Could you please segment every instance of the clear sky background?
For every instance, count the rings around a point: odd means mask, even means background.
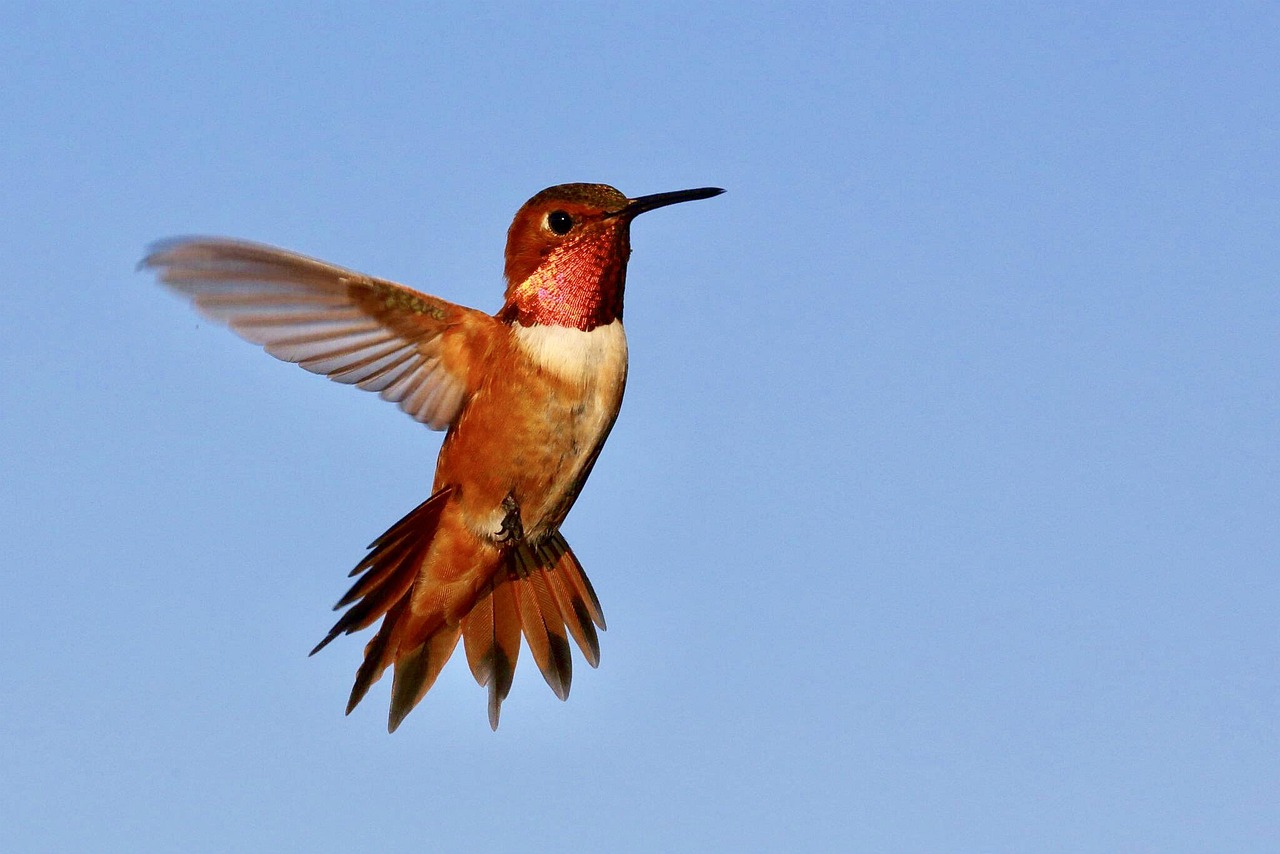
[[[0,308],[0,673],[0,849],[17,852],[434,851],[1274,852],[1280,827],[1280,20],[1275,4],[742,5],[208,6],[8,3],[0,11],[0,247],[5,281]],[[619,423],[564,530],[597,586],[609,621],[598,671],[577,662],[570,701],[558,702],[525,656],[496,735],[461,656],[394,737],[385,732],[386,682],[348,719],[342,712],[365,635],[308,658],[367,543],[427,495],[439,438],[381,400],[271,360],[133,271],[149,241],[186,232],[242,236],[301,251],[492,311],[500,305],[502,246],[511,215],[537,189],[567,181],[605,181],[632,195],[715,184],[729,193],[638,219],[626,301],[633,370]]]

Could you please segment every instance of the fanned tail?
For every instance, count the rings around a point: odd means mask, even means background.
[[[522,543],[506,552],[504,563],[462,623],[467,659],[477,683],[489,689],[489,721],[495,731],[498,725],[501,705],[509,693],[520,648],[522,633],[547,684],[562,700],[568,697],[572,673],[566,626],[592,668],[599,665],[599,646],[596,628],[605,629],[604,619],[593,589],[563,537],[557,532],[537,548]]]
[[[439,524],[440,518],[451,491],[447,488],[435,494],[400,520],[370,545],[370,553],[351,571],[350,576],[362,575],[333,608],[338,610],[360,600],[337,621],[323,640],[308,653],[313,656],[340,634],[349,634],[366,627],[385,614],[405,598],[416,578],[427,550]],[[353,694],[352,708],[360,700]],[[370,647],[379,640],[376,636]]]
[[[510,692],[523,635],[547,684],[560,699],[567,699],[573,672],[568,637],[573,637],[591,667],[599,665],[598,629],[606,627],[596,594],[572,551],[558,531],[535,547],[524,541],[501,549],[478,540],[445,513],[452,490],[445,488],[405,516],[370,546],[371,551],[350,574],[360,577],[334,607],[348,609],[313,651],[313,655],[339,635],[355,632],[382,618],[382,624],[365,648],[346,709],[349,715],[389,666],[394,666],[388,729],[393,732],[429,690],[462,637],[469,665],[478,683],[489,690],[489,722],[497,729],[501,705]]]

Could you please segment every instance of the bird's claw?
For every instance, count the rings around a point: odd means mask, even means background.
[[[505,513],[499,530],[494,537],[495,541],[503,544],[522,541],[524,537],[523,526],[519,506],[514,497],[509,494],[503,501],[501,506]]]

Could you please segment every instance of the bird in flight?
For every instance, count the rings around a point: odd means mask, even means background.
[[[331,264],[261,244],[218,238],[175,238],[155,244],[141,264],[200,311],[281,360],[378,394],[433,430],[445,430],[430,497],[377,538],[350,574],[357,579],[334,608],[346,610],[311,654],[337,638],[382,622],[366,646],[347,705],[349,714],[389,666],[393,670],[388,729],[393,732],[428,691],[461,638],[472,674],[488,692],[489,724],[496,730],[502,703],[510,691],[522,637],[548,685],[561,700],[568,697],[571,677],[570,635],[592,668],[599,664],[598,630],[606,624],[593,587],[559,529],[587,479],[621,406],[629,356],[622,320],[630,225],[635,216],[655,208],[719,195],[720,188],[703,188],[630,198],[607,185],[574,183],[541,190],[519,209],[507,234],[504,305],[492,315]]]

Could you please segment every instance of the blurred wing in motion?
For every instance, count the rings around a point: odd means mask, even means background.
[[[377,393],[432,429],[445,429],[455,420],[472,388],[467,387],[472,359],[481,359],[496,321],[490,316],[396,284],[273,247],[241,241],[212,238],[176,238],[155,244],[139,266],[154,271],[163,284],[189,298],[203,315],[220,322],[281,360],[296,363],[309,371]]]

